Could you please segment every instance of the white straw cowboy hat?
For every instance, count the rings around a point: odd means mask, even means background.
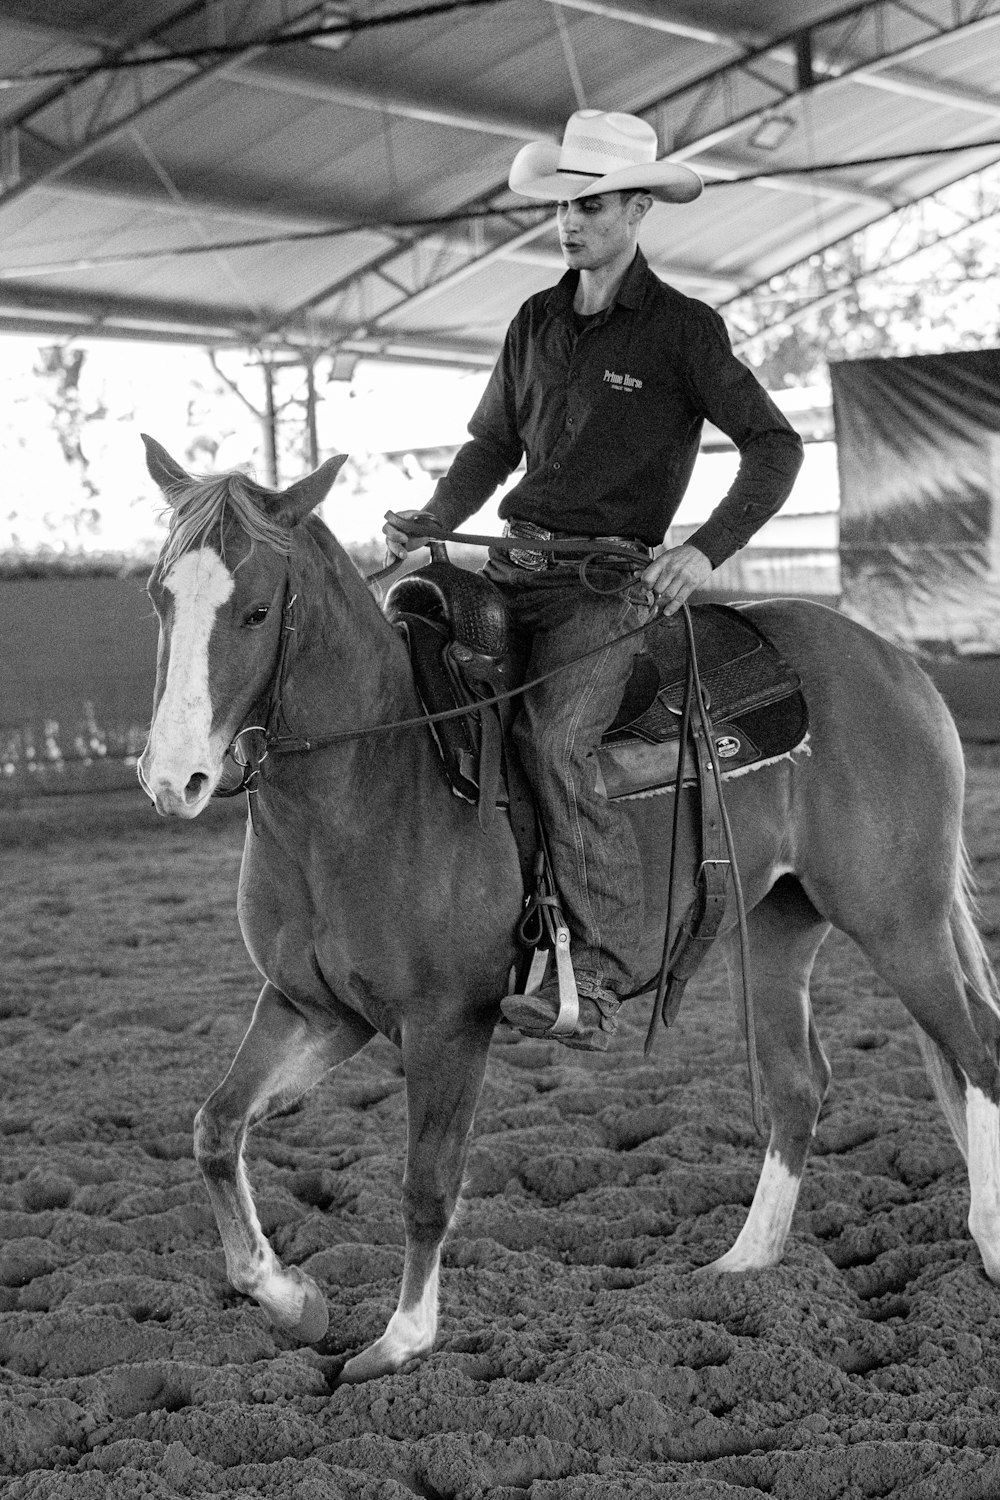
[[[509,188],[522,196],[556,202],[613,191],[643,190],[662,202],[690,202],[702,192],[702,180],[690,168],[665,160],[657,160],[657,134],[643,119],[631,114],[584,109],[576,111],[567,122],[561,146],[547,141],[530,142],[517,153],[509,173]]]

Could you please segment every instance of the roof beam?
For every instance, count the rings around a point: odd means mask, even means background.
[[[863,204],[882,213],[893,211],[898,205],[891,195],[873,191],[853,182],[849,179],[821,173],[790,172],[755,180],[754,187],[827,199],[834,202]],[[746,163],[714,154],[696,162],[697,169],[704,178],[721,182],[745,179],[751,174]]]
[[[744,42],[717,30],[665,16],[660,11],[640,5],[634,0],[629,5],[616,0],[546,0],[549,4],[586,13],[624,24],[633,25],[705,44],[723,46],[740,51]]]
[[[328,203],[314,197],[277,196],[271,187],[264,198],[255,201],[256,185],[201,172],[195,180],[166,163],[183,201],[176,201],[164,193],[162,186],[125,153],[97,152],[70,173],[48,174],[47,168],[57,157],[45,143],[27,138],[22,145],[21,164],[38,186],[67,197],[78,195],[147,206],[180,218],[195,212],[260,226],[266,224],[293,229],[355,227],[359,233],[378,231],[392,233],[375,222],[367,222],[363,204],[346,205],[342,197]],[[804,194],[837,202],[859,202],[885,213],[897,206],[890,194],[878,193],[831,174],[797,174],[791,171],[780,176],[761,179],[757,186],[778,192]],[[747,164],[715,153],[694,163],[707,180],[727,181],[748,176]]]
[[[822,76],[833,78],[849,72],[852,80],[859,84],[994,118],[1000,117],[1000,96],[987,92],[892,66],[892,62],[869,62],[857,68],[843,55],[835,60],[819,51],[812,58],[813,69]],[[545,0],[550,4],[600,16],[611,20],[692,40],[730,52],[752,48],[797,69],[799,61],[795,48],[783,43],[769,46],[767,36],[743,31],[739,36],[663,16],[636,3],[614,3],[610,0]],[[922,41],[909,50],[907,55],[912,58],[922,55],[928,48],[928,42]],[[820,31],[833,17],[804,26],[803,32]],[[872,10],[876,8],[880,0],[873,0]]]
[[[871,265],[853,268],[850,275],[843,277],[838,285],[828,287],[823,293],[806,297],[771,324],[764,323],[753,333],[747,334],[733,346],[738,352],[756,342],[786,331],[818,310],[842,300],[864,282],[881,274],[887,269],[895,270],[928,250],[950,242],[983,223],[1000,216],[1000,196],[993,194],[987,196],[970,216],[963,216],[962,222],[943,231],[918,229],[914,242],[888,260],[880,253]]]
[[[883,69],[875,68],[864,68],[851,75],[852,80],[865,86],[948,108],[966,111],[994,119],[1000,119],[1000,95],[946,81],[940,81],[915,71],[888,67]]]
[[[984,9],[1000,10],[1000,0],[952,0],[947,24],[924,18],[926,34],[913,41],[914,9],[895,0],[871,0],[870,5],[853,7],[809,28],[810,77],[801,78],[802,51],[799,33],[754,44],[701,77],[650,103],[644,113],[655,111],[660,125],[665,109],[689,107],[687,121],[680,126],[680,144],[667,154],[671,160],[691,161],[710,175],[713,150],[728,140],[745,134],[776,108],[800,94],[806,81],[810,91],[839,89],[854,81],[859,73],[881,74],[887,66],[913,60],[958,32],[965,34],[1000,23],[1000,13],[984,14]],[[494,244],[487,251],[471,253],[465,263],[448,271],[382,310],[368,326],[384,327],[488,266],[503,250]],[[796,183],[794,169],[784,176],[783,190],[834,193],[857,205],[856,229],[902,206],[901,200],[868,196],[832,175],[815,182],[810,172]],[[615,0],[578,0],[572,7],[647,26],[662,18],[631,0],[626,5]],[[870,12],[885,23],[875,40],[886,52],[877,52],[873,41],[867,57],[858,55],[857,20]],[[787,66],[787,82],[771,80],[761,74],[759,63],[774,54]],[[519,249],[545,233],[545,223],[514,232],[512,241]],[[796,258],[785,245],[780,262],[769,274],[793,264]],[[850,58],[835,70],[823,59],[838,54]],[[730,49],[733,40],[713,32],[708,40]],[[906,30],[893,36],[891,24],[903,17]]]
[[[281,48],[280,53],[258,48],[239,59],[226,58],[214,71],[250,87],[378,113],[483,134],[494,134],[509,139],[535,140],[548,137],[557,138],[562,122],[540,115],[517,115],[508,110],[462,109],[418,93],[385,92],[346,76],[338,77],[332,73],[330,53],[308,44]],[[51,38],[65,41],[66,31],[33,17],[26,25]],[[190,81],[193,65],[177,61],[163,64],[163,71]],[[10,6],[0,3],[0,15],[11,14]],[[93,41],[79,38],[80,44],[94,45]]]
[[[777,239],[773,233],[741,248],[759,271],[755,286],[760,286],[772,276],[779,274],[802,262],[823,247],[816,247],[814,237],[808,228],[801,233]],[[865,228],[872,221],[860,211],[855,222],[843,222],[834,243],[842,243],[858,230]],[[988,166],[996,159],[997,147],[979,148],[983,158],[970,167],[970,171]],[[909,208],[932,191],[941,189],[940,181],[933,190],[929,187],[899,207]],[[729,258],[723,254],[716,263],[716,267],[723,275]],[[968,148],[970,152],[976,152],[976,146],[973,142]],[[749,293],[754,288],[746,287],[743,294]]]
[[[234,61],[232,53],[217,61],[209,59],[191,63],[183,76],[169,69],[144,68],[141,82],[131,75],[107,75],[106,63],[146,48],[164,47],[167,35],[194,16],[205,16],[211,26],[215,11],[206,12],[203,0],[196,0],[150,26],[135,30],[110,56],[105,52],[85,66],[88,70],[35,97],[25,111],[4,124],[5,147],[3,157],[10,179],[0,183],[0,208],[41,183],[63,176],[131,128],[137,119],[185,91],[203,86]],[[249,43],[240,58],[250,59],[273,38],[296,28],[320,9],[319,0],[308,0],[295,15]],[[29,146],[33,135],[46,139],[51,154],[48,163],[32,176],[25,173],[22,146]],[[60,134],[58,142],[53,138],[57,121]],[[210,42],[217,45],[221,39],[216,33]]]
[[[707,175],[747,175],[719,158],[718,147],[730,138],[747,135],[757,121],[800,93],[802,50],[795,35],[771,40],[738,38],[663,17],[655,0],[560,0],[567,8],[713,45],[721,63],[664,97],[652,99],[642,112],[674,126],[677,147],[670,154],[674,160],[692,160]],[[904,66],[954,35],[999,23],[1000,0],[924,0],[922,11],[902,0],[871,0],[807,27],[812,42],[810,83],[816,92],[855,83],[909,91],[928,86],[951,94],[951,102],[981,116],[993,116],[992,96],[948,82],[940,84]],[[315,307],[384,270],[400,287],[398,300],[386,308],[384,288],[375,305],[381,311],[356,332],[358,337],[384,341],[394,336],[390,325],[441,291],[472,275],[506,253],[521,254],[548,230],[546,222],[528,227],[513,209],[506,227],[508,240],[498,245],[495,235],[504,233],[503,221],[495,221],[486,247],[474,233],[456,239],[445,276],[428,283],[419,252],[441,230],[402,232],[400,242],[376,251],[365,265],[315,294],[255,337],[296,337]],[[792,171],[773,182],[775,190],[826,194],[856,203],[858,224],[869,222],[901,205],[858,188],[834,173],[818,183],[811,173],[798,179]],[[111,137],[89,128],[80,157],[55,157],[41,180],[73,184],[63,173],[97,174],[99,148],[138,116],[134,113],[113,119]],[[442,123],[520,138],[517,126],[530,130],[532,138],[548,133],[533,122],[444,106]],[[259,57],[251,47],[237,66],[230,57],[213,69],[250,79]],[[401,112],[421,110],[429,101],[396,94],[388,102]],[[354,98],[360,108],[384,108],[375,91],[362,90]],[[202,81],[205,72],[173,77],[177,90]],[[17,125],[30,151],[31,110]],[[507,203],[503,185],[478,202]],[[265,58],[257,76],[275,75],[274,58]],[[781,246],[782,270],[792,263],[792,246]],[[151,71],[158,87],[170,76],[165,67]],[[169,86],[143,107],[152,107],[173,94]],[[940,11],[950,18],[943,23],[933,19]],[[288,83],[288,69],[277,67]]]
[[[1000,23],[995,0],[985,0],[985,5],[993,5],[994,14],[979,14],[983,7],[965,3],[968,19],[961,19],[962,2],[957,0],[953,8],[956,18],[951,25],[932,28],[932,34],[900,46],[883,57],[864,57],[845,48],[837,50],[836,37],[827,49],[815,45],[811,60],[814,75],[809,88],[827,91],[852,84],[884,89],[930,100],[931,89],[935,103],[995,118],[998,97],[965,86],[933,80],[898,65],[924,55],[959,33],[967,34],[994,28]],[[692,159],[704,150],[753,128],[762,117],[801,92],[795,72],[795,82],[782,91],[774,84],[775,96],[770,104],[748,113],[678,152],[679,159]],[[754,49],[753,58],[766,54],[787,64],[790,71],[797,66],[797,53],[786,44],[770,47],[765,43]],[[891,12],[899,9],[895,0],[872,0],[869,10]],[[813,38],[837,24],[837,16],[824,23],[817,22],[808,32]],[[715,76],[719,79],[740,69],[745,63],[722,65]]]
[[[229,176],[222,179],[214,173],[193,175],[170,168],[170,175],[180,194],[180,200],[172,198],[140,159],[121,150],[96,153],[70,173],[47,174],[46,166],[54,157],[47,145],[29,140],[22,152],[22,163],[35,177],[35,186],[65,197],[96,197],[112,202],[144,206],[181,218],[197,214],[217,215],[231,221],[293,229],[332,228],[344,223],[345,205],[342,199],[335,204],[291,194],[279,196],[269,187],[266,197],[256,197],[260,185]]]
[[[31,284],[0,283],[0,330],[32,333],[65,332],[67,322],[74,325],[80,337],[154,339],[173,338],[178,341],[216,346],[261,347],[259,332],[243,309],[220,305],[163,303],[153,300],[47,290]],[[391,334],[364,335],[332,323],[319,327],[284,328],[281,336],[267,341],[266,347],[294,352],[315,351],[318,341],[342,351],[377,358],[428,358],[457,365],[490,368],[497,354],[491,343],[421,331],[417,340],[404,343]]]
[[[252,57],[230,71],[240,84],[329,103],[481,134],[492,134],[515,140],[531,140],[557,137],[560,127],[552,119],[482,109],[464,110],[416,93],[384,92],[351,79],[332,75],[327,61],[316,48],[302,47],[280,57],[268,54]]]

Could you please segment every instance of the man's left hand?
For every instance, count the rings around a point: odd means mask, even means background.
[[[713,566],[707,556],[691,544],[686,543],[668,549],[652,561],[641,575],[643,584],[652,591],[663,614],[670,615],[680,609],[694,590],[704,584],[713,571]]]

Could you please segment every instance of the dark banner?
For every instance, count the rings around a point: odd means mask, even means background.
[[[845,611],[901,645],[930,652],[965,655],[1000,653],[1000,349],[841,363],[831,366],[841,502],[840,527],[842,606]]]

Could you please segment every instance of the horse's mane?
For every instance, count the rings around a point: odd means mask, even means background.
[[[259,543],[288,558],[294,551],[293,530],[270,518],[265,507],[278,493],[262,485],[243,472],[236,470],[209,476],[193,476],[170,487],[167,496],[172,512],[168,534],[157,566],[163,576],[181,556],[206,544],[211,536],[218,535],[220,554],[225,562],[225,522],[230,518],[251,541],[251,550]],[[384,621],[378,591],[372,588],[323,520],[314,513],[306,517],[299,527],[316,542],[323,564],[337,573],[341,586],[349,588],[352,598],[373,605],[375,614]],[[321,634],[327,629],[322,612],[311,608],[318,596],[316,589],[305,590],[299,604],[303,612],[300,644],[311,613],[317,620]]]
[[[192,476],[187,483],[180,482],[170,487],[168,498],[172,511],[169,532],[161,557],[161,569],[166,571],[188,551],[205,545],[211,535],[218,531],[222,548],[227,510],[231,511],[234,520],[253,543],[260,543],[284,555],[291,553],[292,541],[290,530],[269,518],[263,504],[276,493],[258,483],[245,473],[234,470],[211,476]]]

